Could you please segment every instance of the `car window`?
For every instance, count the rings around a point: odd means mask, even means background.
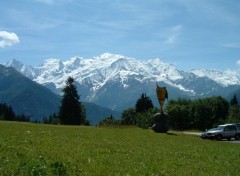
[[[214,129],[219,130],[223,130],[224,128],[224,126],[220,126],[220,125],[216,128]]]
[[[237,129],[235,125],[231,125],[230,128],[231,131],[236,131]]]
[[[236,131],[237,130],[235,125],[228,125],[230,126],[226,126],[224,129],[224,131]]]
[[[236,124],[238,130],[240,130],[240,124]]]
[[[230,126],[226,126],[224,129],[224,131],[230,131]]]

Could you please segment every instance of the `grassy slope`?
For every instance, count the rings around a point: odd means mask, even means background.
[[[4,122],[0,121],[0,175],[99,175],[186,175],[202,175],[240,175],[240,158],[239,145],[214,141],[203,140],[199,138],[190,136],[178,135],[157,134],[150,130],[144,130],[137,128],[108,128],[86,127],[52,126],[23,123],[9,122]]]

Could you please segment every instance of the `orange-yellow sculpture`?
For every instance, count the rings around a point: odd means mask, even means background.
[[[162,108],[164,104],[165,99],[168,99],[168,93],[166,87],[159,87],[157,83],[157,85],[156,92],[159,104],[160,104],[160,112],[163,113],[163,108]]]

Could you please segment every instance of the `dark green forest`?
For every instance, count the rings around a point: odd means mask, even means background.
[[[168,122],[171,129],[176,130],[185,130],[192,129],[201,130],[205,130],[224,123],[240,123],[240,107],[237,99],[235,94],[229,102],[220,96],[204,98],[192,100],[188,99],[184,99],[180,98],[176,100],[172,100],[168,101],[164,110],[164,113],[168,114],[169,116]],[[122,112],[122,118],[119,120],[115,120],[113,117],[104,119],[101,123],[101,125],[113,124],[124,125],[135,125],[142,128],[149,128],[154,124],[154,120],[153,115],[159,111],[158,109],[152,107],[152,103],[150,97],[146,96],[146,94],[142,94],[136,103],[136,107],[127,109]]]

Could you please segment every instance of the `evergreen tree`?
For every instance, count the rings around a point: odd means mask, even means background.
[[[151,98],[145,95],[147,94],[142,93],[141,97],[137,100],[135,108],[136,108],[136,112],[141,113],[141,112],[145,112],[154,107],[151,99],[149,99]]]
[[[80,98],[77,92],[76,86],[74,84],[74,79],[71,77],[69,77],[66,82],[66,86],[63,88],[62,93],[63,91],[63,96],[59,112],[59,117],[61,121],[62,124],[71,125],[78,125],[83,124],[84,121],[83,116],[81,105],[81,103],[79,100]]]
[[[26,122],[30,122],[30,116],[27,116],[23,114],[19,115],[16,116],[16,121]]]
[[[229,110],[229,114],[227,119],[226,122],[227,123],[239,123],[240,121],[240,106],[230,106]]]
[[[235,93],[234,95],[230,102],[230,105],[235,106],[233,105],[238,105],[238,101]]]
[[[0,104],[0,115],[2,120],[11,121],[16,120],[16,116],[13,110],[12,111],[12,107],[5,104]]]

